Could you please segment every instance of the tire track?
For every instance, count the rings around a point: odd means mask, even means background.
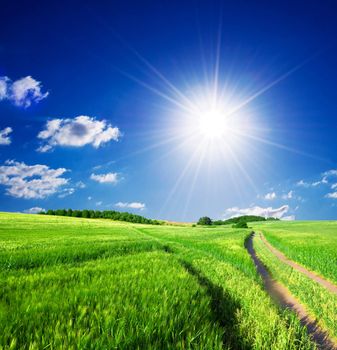
[[[259,233],[259,235],[262,241],[271,252],[280,260],[291,267],[305,275],[316,282],[320,284],[331,292],[337,295],[337,286],[317,274],[310,271],[304,267],[293,261],[289,259],[281,252],[272,246],[266,239],[263,234]]]
[[[323,350],[337,350],[337,346],[329,337],[326,331],[322,330],[317,323],[317,321],[312,319],[307,312],[304,307],[288,290],[288,289],[279,282],[273,279],[266,267],[258,257],[253,247],[254,231],[245,241],[245,246],[253,261],[259,274],[262,278],[266,290],[275,302],[279,304],[284,309],[290,309],[296,313],[302,326],[306,328],[308,333],[317,345],[318,349]]]

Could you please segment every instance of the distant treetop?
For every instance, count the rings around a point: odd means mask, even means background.
[[[198,222],[197,224],[200,225],[212,225],[212,221],[209,217],[205,216],[206,217],[201,217]]]
[[[271,217],[267,218],[260,216],[248,215],[244,215],[246,216],[240,216],[232,218],[225,220],[217,220],[213,221],[213,225],[220,225],[237,224],[240,222],[244,222],[248,223],[249,222],[264,221],[268,221],[279,220],[279,219]]]
[[[64,216],[84,218],[96,218],[109,219],[118,221],[122,221],[136,223],[148,224],[152,224],[157,225],[162,223],[161,221],[149,219],[139,215],[126,212],[120,212],[112,210],[98,211],[100,210],[86,210],[88,209],[80,210],[64,209],[60,209],[54,210],[50,209],[45,212],[40,212],[39,214],[49,215]]]

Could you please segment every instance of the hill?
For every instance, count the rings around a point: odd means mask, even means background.
[[[246,216],[241,216],[235,217],[225,220],[217,220],[213,221],[213,224],[216,225],[223,225],[236,224],[240,222],[246,222],[246,223],[250,222],[269,221],[275,221],[279,220],[279,219],[271,217],[267,218],[261,216],[245,215]]]

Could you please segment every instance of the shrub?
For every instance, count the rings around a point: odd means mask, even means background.
[[[231,227],[235,228],[248,228],[247,222],[244,221],[240,221],[238,222]]]
[[[198,222],[197,224],[200,225],[212,225],[212,221],[209,217],[205,216],[206,217],[201,217]]]

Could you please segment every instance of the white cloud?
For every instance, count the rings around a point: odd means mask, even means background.
[[[9,135],[13,130],[11,127],[7,127],[2,130],[0,130],[0,145],[7,145],[11,144],[11,139]]]
[[[292,190],[290,191],[286,194],[284,194],[282,195],[282,199],[292,199],[293,197],[293,191]]]
[[[336,189],[337,187],[337,183],[335,183],[331,185],[331,189]]]
[[[315,187],[320,185],[322,184],[326,184],[328,183],[327,176],[323,176],[321,180],[317,181],[312,183],[311,186]]]
[[[323,176],[330,177],[328,176],[334,177],[332,176],[337,176],[337,169],[332,169],[323,173]]]
[[[337,199],[337,192],[333,192],[326,194],[326,196],[324,197],[332,199]]]
[[[89,196],[86,198],[90,201],[93,199],[91,198],[93,197]]]
[[[80,181],[78,181],[75,185],[76,187],[81,189],[86,188],[86,186],[84,182]]]
[[[325,185],[329,184],[330,177],[331,178],[337,177],[337,169],[331,169],[327,171],[326,171],[321,174],[321,179],[317,181],[310,183],[312,182],[306,182],[303,180],[301,180],[295,185],[300,186],[307,188],[312,187],[317,187],[321,185]],[[333,189],[337,187],[337,185],[337,184],[333,184],[331,186],[332,190]],[[334,187],[335,185],[336,185],[336,187]]]
[[[52,148],[53,147],[48,144],[44,144],[46,145],[42,145],[36,149],[39,152],[43,153],[47,152],[52,149]]]
[[[7,86],[10,79],[7,77],[0,77],[0,101],[6,99],[7,97],[8,86]]]
[[[6,77],[0,77],[0,100],[4,100],[6,99],[10,101],[17,106],[26,108],[30,106],[33,102],[37,103],[48,96],[49,92],[41,92],[42,87],[41,83],[30,76],[26,76],[13,82],[10,78]]]
[[[328,183],[327,176],[323,176],[322,179],[314,182],[306,182],[303,180],[298,181],[296,184],[298,186],[300,186],[306,188],[312,187],[316,187],[322,184],[326,184]]]
[[[32,214],[36,214],[41,212],[45,212],[46,210],[44,208],[38,207],[32,207],[32,208],[24,210],[24,213]]]
[[[27,199],[36,198],[44,198],[57,192],[60,187],[68,183],[68,179],[61,177],[67,170],[64,168],[52,169],[45,165],[27,165],[23,162],[19,162],[12,160],[7,160],[3,166],[0,166],[0,184],[6,186],[6,194],[14,197]]]
[[[310,184],[304,181],[305,180],[301,180],[296,183],[297,186],[306,187],[306,188],[311,186],[310,185]]]
[[[277,197],[275,192],[269,192],[271,193],[267,193],[264,197],[264,199],[269,200],[273,200],[277,198],[275,197]]]
[[[286,216],[282,217],[282,220],[287,221],[294,221],[295,220],[295,216],[293,215],[288,215],[290,216]]]
[[[101,201],[99,201],[95,203],[96,206],[100,206],[104,203]]]
[[[41,92],[41,82],[37,81],[30,76],[26,77],[18,80],[13,83],[11,87],[11,92],[10,99],[18,106],[28,107],[34,102],[38,102],[47,97],[49,93],[48,92],[44,93]]]
[[[60,198],[64,198],[68,196],[73,194],[75,191],[75,189],[73,188],[65,188],[65,190],[64,188],[58,196]]]
[[[283,205],[282,207],[276,208],[269,207],[265,208],[257,206],[252,207],[248,208],[242,208],[234,207],[226,209],[225,213],[225,217],[235,217],[245,215],[253,215],[265,217],[271,217],[281,219],[283,219],[284,215],[289,211],[289,206],[287,205]]]
[[[95,148],[98,148],[102,145],[112,140],[117,142],[121,136],[121,132],[117,127],[113,127],[104,120],[98,120],[92,117],[86,116],[78,116],[72,119],[54,119],[47,122],[45,129],[38,134],[38,138],[45,141],[46,143],[41,145],[37,150],[41,152],[45,152],[52,149],[57,146],[62,146],[81,147],[87,145],[91,145]]]
[[[76,189],[76,188],[81,189],[87,188],[83,181],[77,181],[73,186],[75,187],[71,187],[65,188],[61,190],[59,195],[57,196],[60,198],[64,198],[75,193]]]
[[[91,179],[100,183],[111,183],[115,184],[119,181],[118,174],[119,173],[114,173],[110,172],[112,173],[100,174],[91,174],[90,179]]]
[[[129,202],[131,203],[125,202],[119,202],[115,204],[116,207],[125,208],[136,209],[140,210],[144,210],[146,206],[145,203],[135,202]]]
[[[115,162],[116,161],[113,160],[109,161],[105,163],[97,165],[91,168],[95,171],[103,168],[106,168],[115,163]]]

